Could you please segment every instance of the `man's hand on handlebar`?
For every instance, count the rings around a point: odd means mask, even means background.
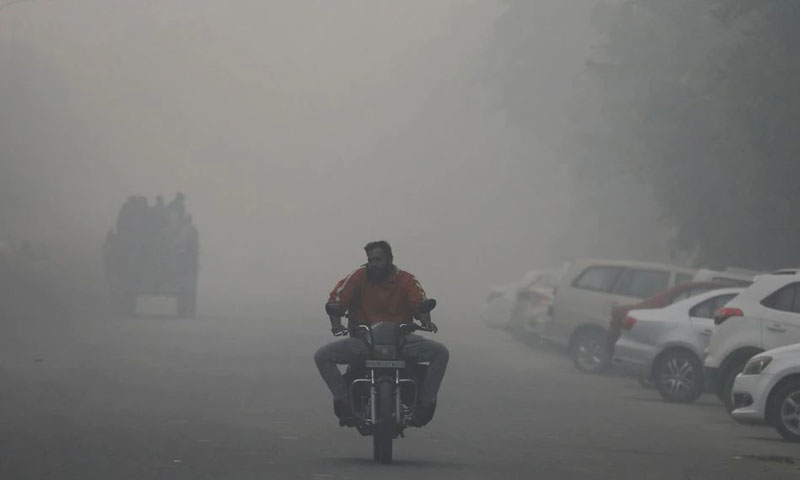
[[[438,328],[435,323],[434,323],[430,320],[429,316],[427,321],[421,321],[422,329],[429,332],[436,333],[438,332]]]
[[[325,310],[329,317],[331,325],[331,331],[334,336],[343,336],[348,334],[348,329],[342,325],[342,318],[345,314],[346,310],[342,305],[337,302],[328,302],[325,306]]]
[[[431,317],[429,312],[427,313],[417,313],[413,315],[414,318],[420,321],[423,325],[431,322]]]
[[[413,316],[418,320],[419,320],[422,328],[422,330],[429,331],[435,334],[438,330],[438,327],[431,321],[431,317],[429,312],[424,313],[419,313]]]
[[[331,317],[331,331],[334,336],[343,336],[347,334],[348,330],[341,322],[341,318]]]

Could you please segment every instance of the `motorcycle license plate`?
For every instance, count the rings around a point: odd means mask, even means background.
[[[365,366],[368,368],[405,368],[407,363],[403,360],[366,360]]]

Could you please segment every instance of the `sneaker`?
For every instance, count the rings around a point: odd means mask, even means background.
[[[347,399],[334,399],[333,406],[335,415],[340,419],[349,418],[355,416],[354,412],[350,403]]]
[[[334,414],[338,417],[340,426],[356,426],[360,423],[358,418],[354,412],[352,407],[349,401],[345,399],[334,399]]]
[[[436,403],[421,403],[423,404],[418,404],[414,411],[412,419],[410,425],[417,427],[421,427],[429,423],[432,419],[434,415],[436,408]]]

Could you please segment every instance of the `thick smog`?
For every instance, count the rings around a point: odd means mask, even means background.
[[[778,479],[797,473],[800,426],[800,280],[795,180],[799,173],[796,26],[800,11],[791,1],[488,0],[167,2],[0,0],[0,471],[0,478],[234,478],[523,478]]]

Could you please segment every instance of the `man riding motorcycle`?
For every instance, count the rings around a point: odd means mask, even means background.
[[[367,263],[338,282],[329,297],[328,304],[336,304],[339,308],[326,311],[349,311],[350,328],[360,323],[370,325],[378,322],[387,321],[399,324],[412,322],[413,317],[420,321],[425,329],[435,332],[437,328],[430,319],[430,313],[418,313],[418,307],[426,297],[424,290],[413,275],[394,266],[391,246],[385,241],[369,242],[364,248],[367,255]],[[315,354],[315,361],[320,374],[334,396],[334,413],[349,425],[355,417],[347,386],[336,364],[351,364],[367,356],[370,351],[361,339],[351,336],[322,346]],[[404,347],[404,355],[417,362],[429,362],[412,423],[415,426],[423,426],[432,420],[435,411],[438,391],[449,360],[449,351],[444,345],[415,334],[409,334]],[[341,322],[341,316],[329,314],[332,334],[339,336],[349,330]]]

